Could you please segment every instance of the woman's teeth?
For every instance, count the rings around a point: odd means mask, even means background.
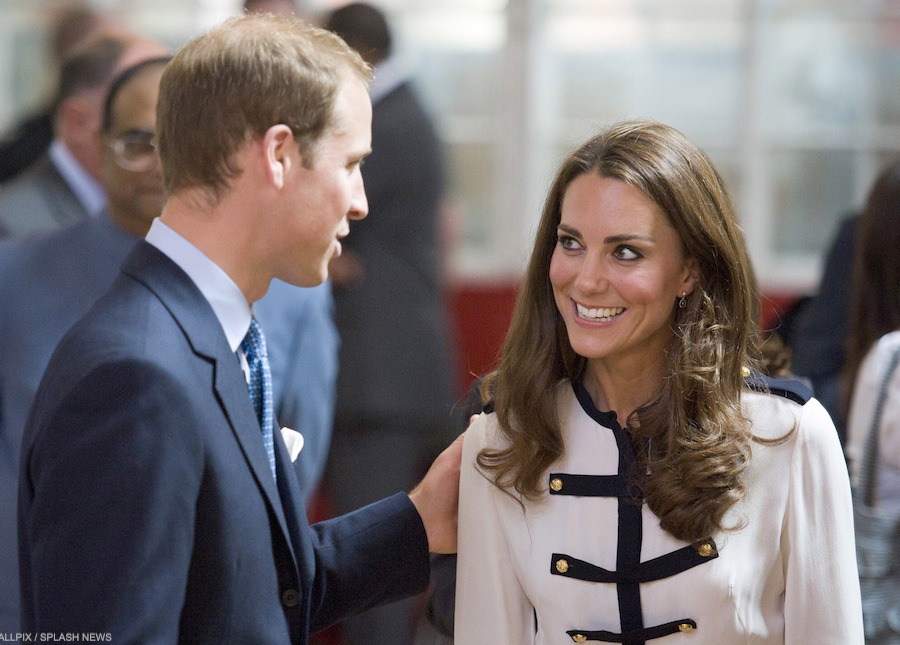
[[[576,302],[578,316],[584,319],[593,321],[606,322],[610,321],[615,317],[622,313],[625,309],[621,307],[611,308],[602,307],[600,308],[588,308]]]

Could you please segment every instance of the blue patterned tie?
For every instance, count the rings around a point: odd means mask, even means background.
[[[255,318],[252,318],[248,332],[241,344],[241,348],[245,354],[249,368],[250,376],[248,385],[251,399],[261,428],[264,445],[273,477],[277,478],[274,451],[272,385],[264,334]]]

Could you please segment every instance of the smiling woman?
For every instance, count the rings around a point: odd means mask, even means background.
[[[585,385],[596,403],[610,409],[630,412],[652,400],[665,373],[667,351],[674,341],[670,321],[673,314],[673,304],[679,297],[691,294],[697,281],[696,262],[685,257],[678,234],[661,210],[637,188],[617,179],[589,172],[573,180],[563,198],[557,246],[551,258],[549,274],[557,308],[565,324],[569,342],[576,354],[588,359]],[[636,373],[647,372],[644,391],[631,388],[621,393],[629,398],[624,401],[613,401],[605,393],[616,394],[613,384],[600,385],[615,373]]]
[[[563,163],[550,190],[498,370],[486,380],[487,413],[474,422],[466,436],[461,477],[456,632],[458,643],[556,643],[562,640],[644,643],[666,636],[669,642],[861,643],[861,619],[846,470],[834,427],[824,410],[799,382],[767,379],[752,369],[757,362],[758,296],[743,237],[722,180],[703,153],[670,127],[642,121],[617,124],[585,143]]]

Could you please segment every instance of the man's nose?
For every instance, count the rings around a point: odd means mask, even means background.
[[[368,213],[368,204],[364,186],[361,174],[358,174],[358,179],[354,186],[348,217],[350,219],[358,220],[366,217]]]

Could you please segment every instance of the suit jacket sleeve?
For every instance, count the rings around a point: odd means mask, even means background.
[[[23,599],[23,629],[50,632],[109,632],[117,642],[175,642],[178,638],[179,618],[187,584],[193,539],[195,502],[203,470],[202,456],[190,426],[198,421],[185,412],[191,409],[182,385],[154,366],[134,361],[102,364],[70,390],[53,410],[32,412],[41,419],[31,447],[23,453],[20,486],[20,560],[23,564]]]
[[[311,632],[319,631],[348,616],[385,603],[394,601],[425,591],[430,576],[427,537],[420,517],[407,494],[401,493],[335,519],[313,525],[313,546],[315,554],[315,578],[311,600]]]

